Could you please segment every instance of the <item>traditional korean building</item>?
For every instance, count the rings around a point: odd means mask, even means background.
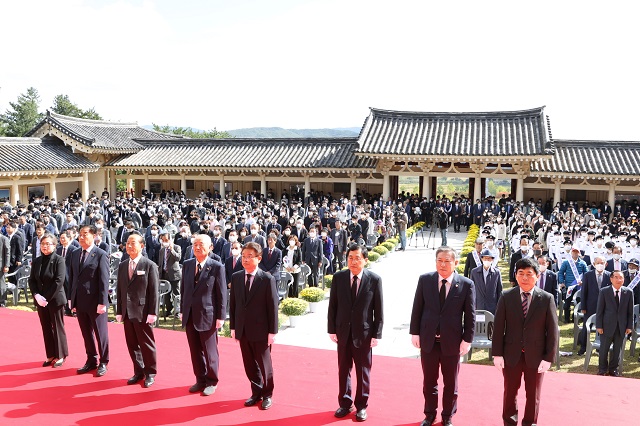
[[[638,196],[640,182],[640,148],[637,142],[566,140],[554,140],[544,107],[519,111],[477,112],[416,112],[394,111],[371,108],[358,137],[347,138],[259,139],[188,139],[144,129],[136,124],[79,119],[50,113],[24,138],[0,138],[4,156],[0,170],[0,196],[12,201],[28,199],[30,194],[41,193],[55,199],[62,198],[79,188],[84,196],[108,188],[112,194],[116,192],[116,179],[126,179],[128,188],[135,188],[139,193],[144,189],[157,193],[168,189],[182,190],[191,198],[205,190],[274,192],[278,199],[282,192],[304,188],[305,193],[313,189],[334,194],[355,194],[356,188],[372,194],[381,194],[386,199],[397,194],[400,176],[419,176],[421,196],[435,195],[438,176],[469,178],[469,196],[475,199],[485,195],[486,180],[491,178],[510,179],[512,183],[511,193],[517,201],[532,198],[597,202]]]

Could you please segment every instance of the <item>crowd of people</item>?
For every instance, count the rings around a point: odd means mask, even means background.
[[[158,282],[168,281],[171,295],[165,298],[165,311],[180,317],[187,336],[196,383],[188,391],[212,395],[218,384],[217,331],[229,314],[231,336],[240,342],[244,365],[253,392],[244,405],[270,409],[274,383],[269,349],[277,332],[280,271],[290,272],[294,279],[287,295],[297,297],[299,276],[303,263],[309,267],[308,286],[318,286],[319,270],[335,273],[330,301],[328,330],[339,349],[340,399],[336,417],[345,417],[355,402],[357,420],[366,420],[371,352],[383,330],[381,277],[364,269],[368,247],[398,234],[400,251],[406,249],[406,227],[420,222],[440,230],[443,246],[436,253],[436,273],[420,277],[411,322],[412,344],[421,349],[425,379],[425,425],[434,421],[437,402],[429,389],[437,388],[438,368],[442,368],[445,384],[443,418],[450,423],[456,409],[457,360],[472,340],[475,310],[486,310],[496,315],[496,331],[512,340],[508,305],[520,302],[513,291],[504,291],[498,260],[510,259],[509,284],[530,297],[538,295],[563,308],[565,322],[570,321],[571,303],[580,303],[585,319],[594,314],[605,346],[614,345],[614,354],[607,360],[608,351],[600,351],[599,374],[619,375],[617,360],[622,339],[633,326],[610,319],[618,306],[631,307],[640,298],[638,202],[623,202],[614,206],[563,202],[515,202],[505,196],[472,201],[463,196],[424,198],[401,192],[393,201],[359,192],[352,198],[318,192],[286,194],[277,202],[272,194],[232,193],[223,198],[216,192],[203,192],[194,200],[175,190],[152,195],[144,190],[139,198],[127,193],[112,198],[106,189],[100,196],[93,193],[85,203],[79,191],[60,201],[36,198],[27,204],[4,205],[1,212],[0,247],[3,273],[14,282],[30,261],[29,286],[40,317],[47,356],[44,366],[60,367],[68,355],[63,315],[77,315],[88,358],[78,374],[96,370],[99,377],[107,373],[109,346],[106,311],[114,302],[117,321],[122,322],[135,373],[126,383],[152,386],[156,376],[155,343],[152,325],[158,320]],[[497,366],[505,371],[505,395],[515,398],[521,375],[525,373],[525,386],[537,386],[537,378],[527,383],[528,368],[544,372],[554,359],[547,349],[530,360],[511,355],[509,345],[498,340],[502,349],[493,348]],[[458,261],[456,252],[445,245],[449,227],[456,233],[475,224],[482,230],[466,260],[463,278],[453,273]],[[344,322],[352,316],[361,290],[373,294],[362,307],[362,318],[346,327]],[[359,372],[355,399],[351,397],[350,374],[352,361]],[[459,306],[444,305],[453,284],[460,293]],[[580,354],[584,354],[588,332],[585,328],[580,335]],[[505,420],[513,414],[513,404],[505,403]],[[532,300],[521,300],[525,318]],[[439,320],[446,313],[456,320],[443,323]],[[6,288],[1,288],[0,303],[6,303]],[[599,290],[612,285],[611,297]],[[525,417],[533,416],[528,406]]]

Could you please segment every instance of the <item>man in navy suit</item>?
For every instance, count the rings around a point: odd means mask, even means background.
[[[623,286],[624,278],[622,271],[617,270],[612,273],[610,278],[612,285],[600,289],[596,313],[596,328],[601,337],[601,344],[599,352],[599,366],[598,375],[620,376],[619,368],[620,355],[624,338],[631,333],[633,326],[633,308],[634,302],[632,290]],[[607,359],[612,343],[613,350],[609,361]]]
[[[212,241],[213,247],[213,252],[220,257],[222,262],[227,258],[223,252],[224,247],[227,242],[223,236],[222,231],[222,227],[219,225],[215,225],[213,231],[213,237]]]
[[[558,303],[557,280],[557,275],[550,268],[551,261],[548,255],[540,255],[537,260],[539,266],[540,272],[540,276],[536,285],[536,286],[549,293],[553,296],[556,307]]]
[[[223,265],[211,258],[209,254],[213,248],[210,237],[206,234],[197,234],[193,245],[194,259],[184,260],[181,283],[181,310],[182,324],[186,329],[187,340],[189,345],[193,369],[197,382],[188,389],[190,393],[202,392],[203,396],[213,395],[217,387],[218,377],[219,357],[217,343],[218,338],[217,331],[223,324],[226,317],[227,292]]]
[[[378,340],[382,338],[383,318],[382,280],[378,275],[364,268],[368,260],[368,252],[366,246],[351,242],[347,249],[347,262],[349,270],[343,270],[335,273],[331,291],[328,312],[328,332],[332,341],[337,343],[339,373],[339,407],[333,415],[338,418],[345,417],[352,409],[352,404],[355,404],[357,421],[366,421],[370,383],[370,372],[372,364],[372,348],[377,346]],[[357,380],[355,400],[351,397],[351,370],[354,363]]]
[[[71,261],[72,253],[79,248],[72,244],[71,243],[73,239],[71,229],[60,233],[59,244],[56,250],[56,253],[61,256],[65,259],[65,263],[66,273],[64,287],[65,295],[70,295],[71,291],[69,279],[69,272],[71,268]],[[69,305],[65,305],[65,315],[71,315],[71,312],[68,306]]]
[[[242,246],[239,241],[235,241],[235,242],[231,244],[231,256],[227,258],[224,265],[225,267],[225,274],[226,282],[229,289],[231,286],[231,280],[233,273],[240,271],[244,269],[242,265],[241,256],[241,252]]]
[[[271,274],[274,278],[276,282],[276,286],[278,286],[280,281],[281,276],[280,274],[282,267],[282,254],[281,250],[275,247],[277,238],[275,234],[268,234],[267,241],[268,247],[262,250],[262,258],[258,266],[262,270]]]
[[[475,309],[488,311],[495,315],[495,313],[498,301],[501,296],[503,288],[501,275],[499,269],[493,266],[494,255],[489,249],[484,249],[480,254],[482,265],[471,270],[470,279],[473,281],[475,289]]]
[[[468,352],[474,335],[475,319],[475,292],[473,282],[469,279],[458,275],[454,270],[458,263],[456,250],[443,246],[436,250],[436,272],[427,273],[420,276],[417,287],[411,315],[410,330],[413,345],[421,350],[421,360],[424,377],[423,390],[425,401],[424,411],[425,417],[420,426],[431,426],[435,421],[438,405],[438,383],[439,371],[442,371],[444,385],[443,394],[442,422],[444,426],[452,425],[451,419],[457,411],[458,375],[460,357]]]
[[[593,263],[594,269],[590,270],[583,275],[583,284],[581,290],[580,302],[582,312],[584,315],[584,321],[583,328],[580,333],[578,341],[580,347],[577,355],[584,355],[586,350],[586,338],[587,334],[586,325],[586,320],[596,312],[600,289],[611,285],[610,272],[605,270],[606,259],[602,256],[595,256]]]
[[[612,272],[616,270],[624,271],[628,269],[628,265],[627,261],[622,258],[622,251],[623,251],[621,246],[616,245],[612,250],[613,257],[607,261],[606,265],[605,270]]]
[[[302,261],[310,267],[311,271],[308,281],[309,286],[314,287],[318,287],[318,270],[322,267],[323,251],[323,247],[321,239],[317,237],[317,228],[310,228],[308,234],[308,236],[302,244]]]
[[[262,400],[260,408],[267,411],[272,405],[272,396],[274,388],[271,348],[278,330],[278,294],[274,278],[269,273],[261,271],[258,266],[261,260],[262,248],[258,243],[249,242],[242,249],[242,262],[244,271],[234,273],[232,279],[229,322],[231,333],[231,337],[239,341],[245,372],[251,384],[252,393],[250,398],[245,401],[244,405],[248,407],[255,405],[258,401]]]
[[[108,317],[107,313],[110,270],[109,265],[109,257],[107,253],[95,246],[94,242],[97,229],[94,225],[86,225],[80,229],[78,238],[81,248],[72,253],[70,261],[69,279],[71,290],[69,307],[77,314],[78,321],[84,341],[87,358],[84,366],[77,370],[78,375],[97,369],[97,376],[100,377],[106,374],[109,360]],[[97,349],[94,340],[94,335],[97,342]]]

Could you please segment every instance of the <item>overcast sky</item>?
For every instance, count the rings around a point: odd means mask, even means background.
[[[487,111],[528,109],[546,105],[554,139],[640,140],[640,99],[637,2],[547,1],[352,1],[314,0],[280,1],[66,0],[21,1],[0,0],[0,37],[3,46],[0,67],[0,112],[31,86],[39,89],[42,111],[50,107],[56,94],[65,94],[83,109],[93,107],[106,119],[223,130],[250,127],[325,128],[362,126],[370,107],[411,111]]]

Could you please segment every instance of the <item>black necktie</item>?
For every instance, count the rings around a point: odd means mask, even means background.
[[[80,261],[81,266],[84,262],[87,254],[87,251],[85,250],[83,250],[82,253],[80,260]]]
[[[251,275],[249,274],[246,275],[245,290],[245,299],[247,299],[249,294],[250,288],[251,279]]]
[[[440,309],[441,311],[443,307],[445,302],[446,296],[446,286],[447,280],[445,279],[443,279],[441,283],[440,291],[439,292]]]
[[[197,263],[196,273],[195,278],[195,283],[197,284],[199,280],[202,268],[201,264],[199,263]]]
[[[351,290],[352,304],[354,303],[357,296],[357,291],[358,277],[356,276],[354,276],[352,281]]]
[[[616,305],[618,308],[620,304],[619,295],[619,290],[616,290],[615,293],[615,297]]]

